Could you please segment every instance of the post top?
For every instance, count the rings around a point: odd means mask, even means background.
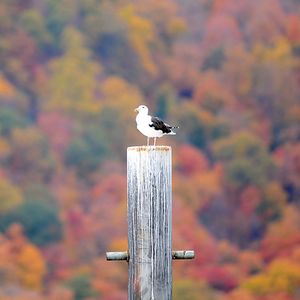
[[[158,146],[132,146],[127,148],[127,151],[134,151],[138,152],[149,151],[166,151],[166,152],[171,150],[171,148],[170,146],[166,146],[160,145]]]

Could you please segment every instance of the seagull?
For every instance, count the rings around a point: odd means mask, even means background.
[[[164,135],[173,135],[177,134],[171,129],[176,128],[180,128],[175,126],[171,126],[165,123],[160,119],[157,117],[155,117],[148,115],[148,107],[144,105],[140,105],[139,107],[134,110],[138,113],[136,117],[137,128],[141,133],[147,137],[147,146],[149,146],[149,142],[150,138],[154,138],[154,147],[156,144],[156,139],[161,137]]]

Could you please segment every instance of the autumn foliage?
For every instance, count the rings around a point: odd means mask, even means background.
[[[173,265],[173,299],[183,300],[300,300],[300,28],[300,0],[196,0],[192,1],[64,0],[2,0],[0,4],[0,300],[42,300],[127,300],[127,264],[122,262],[114,263],[105,261],[105,251],[125,251],[127,247],[126,193],[126,146],[145,144],[145,138],[136,131],[134,108],[143,103],[149,105],[150,111],[178,127],[176,136],[163,138],[159,143],[171,145],[173,150],[173,249],[195,249],[196,257],[194,261],[176,261]]]

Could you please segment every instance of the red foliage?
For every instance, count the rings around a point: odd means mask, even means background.
[[[242,192],[240,196],[240,206],[241,214],[242,212],[245,216],[249,216],[254,212],[261,200],[261,194],[260,190],[256,187],[252,186],[248,186],[250,187],[246,187]]]
[[[198,149],[190,145],[185,144],[181,146],[180,145],[178,152],[177,151],[178,161],[178,168],[180,172],[184,175],[193,175],[193,174],[206,171],[208,168],[208,162],[204,154]]]
[[[57,112],[51,112],[49,113],[43,113],[39,114],[38,121],[40,128],[44,131],[48,138],[50,142],[51,146],[54,151],[61,156],[68,146],[72,137],[72,133],[73,129],[72,121],[61,113]]]
[[[219,290],[221,290],[227,292],[233,289],[238,285],[239,281],[237,275],[233,273],[233,272],[229,266],[223,265],[225,266],[209,266],[201,270],[201,274],[202,278],[206,280],[211,286]]]
[[[91,193],[91,198],[95,201],[103,200],[104,201],[108,201],[112,204],[113,203],[118,203],[126,198],[126,179],[125,177],[121,175],[116,173],[112,173],[99,182],[92,188]]]
[[[299,17],[295,15],[290,15],[287,21],[287,36],[289,40],[293,43],[299,43],[300,41],[300,19]]]
[[[300,245],[300,232],[287,237],[268,237],[263,240],[261,244],[261,247],[260,251],[263,259],[268,262],[274,259],[274,258],[283,257],[289,257],[294,250],[295,246],[296,246]]]
[[[207,23],[206,28],[205,34],[202,42],[206,49],[211,49],[219,47],[225,45],[229,45],[241,42],[241,34],[239,28],[235,19],[227,15],[213,15]]]

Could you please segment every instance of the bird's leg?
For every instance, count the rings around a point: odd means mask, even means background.
[[[155,136],[154,141],[154,147],[156,144],[156,140],[157,138]]]
[[[149,146],[149,137],[147,137],[147,146]]]

